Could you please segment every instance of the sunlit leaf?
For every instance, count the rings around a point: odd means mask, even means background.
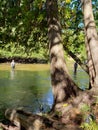
[[[62,105],[64,106],[62,107],[67,107],[69,105],[66,103]]]
[[[70,0],[66,0],[66,3],[70,3],[72,1]]]

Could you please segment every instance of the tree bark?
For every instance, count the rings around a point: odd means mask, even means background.
[[[59,22],[58,15],[58,11],[57,0],[47,0],[46,4],[47,8],[47,13],[48,29],[49,44],[50,60],[51,65],[50,69],[51,73],[51,77],[52,89],[54,97],[54,107],[55,105],[56,104],[65,101],[71,97],[74,96],[76,96],[78,93],[79,88],[77,86],[73,81],[70,76],[67,69],[65,60],[64,58],[63,47],[61,39],[61,26]]]
[[[12,122],[14,123],[12,124],[14,124],[21,130],[23,128],[26,130],[39,130],[43,129],[44,126],[45,128],[45,122],[48,126],[49,124],[46,123],[50,123],[50,126],[52,123],[52,121],[50,122],[49,119],[43,116],[37,115],[38,114],[35,115],[30,112],[27,112],[23,110],[13,109],[7,109],[5,112],[5,114],[6,118]]]
[[[7,109],[5,113],[5,117],[9,120],[16,126],[17,130],[20,130],[22,129],[25,130],[59,130],[57,129],[62,130],[77,130],[75,129],[79,130],[83,130],[81,128],[75,125],[67,125],[63,123],[58,119],[52,119],[51,116],[47,115],[41,115],[43,116],[38,115],[35,115],[29,112],[23,111],[25,110],[11,109]],[[8,127],[2,124],[0,124],[1,127],[7,130],[15,130],[13,127],[12,128],[8,126]]]
[[[85,30],[86,40],[86,46],[87,50],[88,62],[89,73],[91,86],[94,87],[98,87],[98,58],[97,54],[98,50],[98,37],[96,29],[96,27],[93,14],[92,7],[92,1],[90,0],[81,0],[82,4],[82,6],[84,17]]]

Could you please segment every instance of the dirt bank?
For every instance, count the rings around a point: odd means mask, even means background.
[[[4,57],[0,58],[0,63],[11,62],[14,58],[15,62],[20,63],[26,63],[24,64],[29,63],[39,63],[44,64],[48,62],[48,60],[44,59],[32,58],[28,58],[14,57],[10,57],[12,58],[8,57],[10,58],[8,58]]]

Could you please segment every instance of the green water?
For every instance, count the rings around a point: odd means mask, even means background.
[[[18,69],[12,70],[11,69],[5,70],[0,70],[0,107],[1,111],[3,109],[10,108],[21,107],[25,109],[33,112],[37,112],[40,111],[40,107],[41,105],[45,108],[43,109],[47,109],[52,106],[53,101],[53,97],[52,95],[50,81],[50,77],[49,70],[44,70],[44,67],[42,72],[42,70],[38,71],[39,70],[34,71],[26,70],[16,70]],[[23,65],[27,68],[29,66],[25,65]]]
[[[79,67],[77,70],[76,76],[75,74],[74,76],[73,69],[72,67],[69,71],[71,75],[72,78],[79,87],[83,90],[87,89],[89,86],[89,79],[88,74]]]
[[[47,67],[43,65],[20,65],[22,64],[16,66],[15,70],[11,70],[10,66],[8,63],[7,65],[3,64],[1,65],[0,66],[0,109],[1,111],[11,107],[12,108],[21,107],[29,111],[34,112],[39,112],[40,110],[41,105],[42,107],[43,105],[44,109],[47,109],[51,107],[53,102],[53,97],[51,88],[50,77],[50,73],[48,67]],[[73,72],[73,68],[70,68],[69,70],[71,75],[74,80],[79,86],[79,87],[83,88],[83,89],[88,87],[88,75],[80,68],[78,68],[77,75],[74,75]],[[43,110],[45,111],[47,110]]]

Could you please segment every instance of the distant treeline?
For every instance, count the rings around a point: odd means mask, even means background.
[[[26,58],[16,57],[12,57],[8,58],[5,57],[1,58],[0,59],[0,63],[11,62],[14,58],[15,62],[20,63],[25,63],[23,64],[30,63],[39,63],[43,64],[48,63],[48,60],[44,59],[32,58]]]

